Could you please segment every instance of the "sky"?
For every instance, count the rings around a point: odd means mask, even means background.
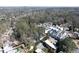
[[[79,6],[79,0],[0,0],[0,6]]]

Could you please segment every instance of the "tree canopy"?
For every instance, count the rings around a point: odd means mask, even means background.
[[[58,47],[57,52],[58,52],[62,51],[68,53],[68,52],[72,52],[76,47],[75,43],[73,42],[71,38],[67,38],[63,40],[58,42],[57,45]]]

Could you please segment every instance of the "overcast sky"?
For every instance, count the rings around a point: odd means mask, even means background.
[[[79,0],[0,0],[0,6],[79,6]]]

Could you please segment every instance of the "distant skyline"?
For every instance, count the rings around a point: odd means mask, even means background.
[[[52,6],[56,6],[54,7],[59,6],[71,6],[69,7],[73,6],[77,6],[78,8],[79,4],[79,0],[0,0],[0,6],[49,6],[47,7]]]

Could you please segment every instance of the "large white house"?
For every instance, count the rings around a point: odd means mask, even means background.
[[[48,33],[49,35],[50,36],[56,39],[63,39],[67,37],[68,37],[68,32],[64,30],[64,28],[57,25],[55,26],[50,27],[44,31],[46,32],[44,33]]]

